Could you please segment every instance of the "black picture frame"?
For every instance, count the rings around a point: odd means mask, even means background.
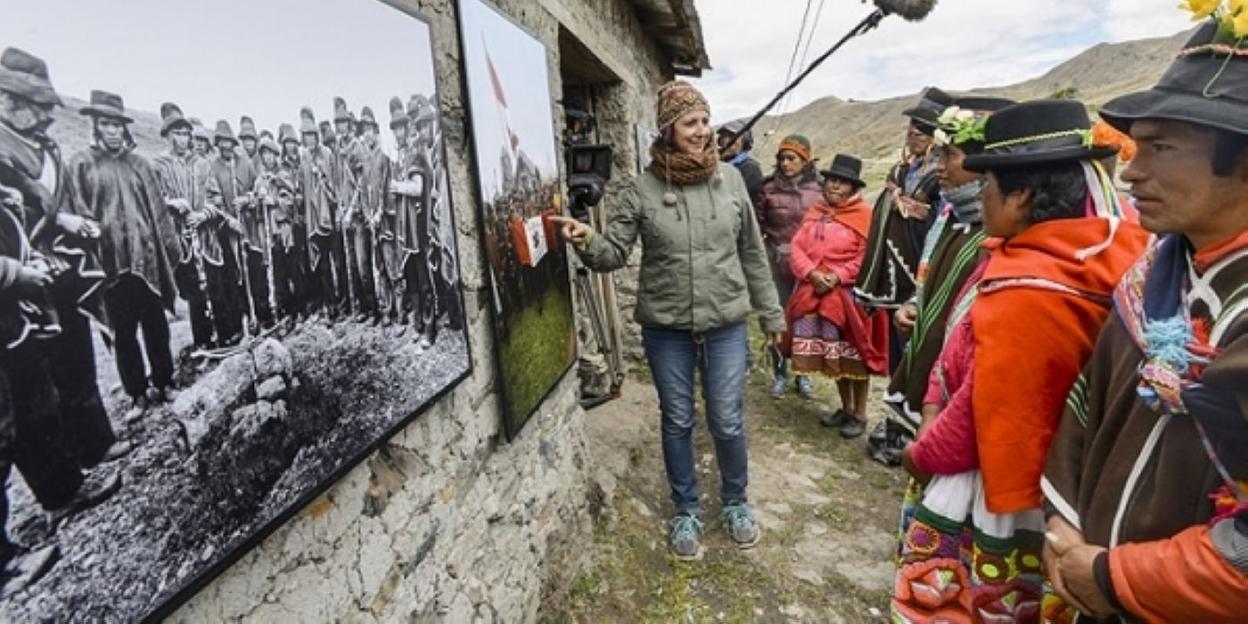
[[[117,614],[123,619],[150,622],[160,621],[172,615],[176,610],[275,532],[305,510],[311,504],[418,418],[437,404],[473,374],[476,367],[472,354],[471,333],[463,290],[462,255],[459,249],[456,207],[448,179],[444,187],[448,206],[450,241],[457,271],[455,293],[457,299],[463,337],[463,354],[467,366],[409,413],[398,417],[377,436],[364,446],[354,450],[323,477],[257,528],[194,574],[185,582],[161,595],[153,595],[147,612]],[[433,104],[438,114],[437,123],[442,129],[437,150],[441,157],[443,175],[449,176],[444,119],[442,102],[444,98],[443,89],[439,87],[437,78],[444,70],[436,53],[438,38],[431,19],[396,0],[377,0],[380,4],[396,11],[394,19],[412,19],[428,31],[429,47],[427,51],[433,68],[432,94],[436,100]],[[85,616],[80,612],[40,614],[57,619],[76,619]],[[37,583],[25,592],[39,590]],[[54,82],[56,69],[54,64],[51,68]],[[385,110],[378,110],[379,121]]]
[[[478,209],[477,213],[488,291],[486,295],[492,318],[495,340],[499,352],[504,350],[503,342],[507,339],[504,324],[505,311],[499,308],[494,294],[508,282],[497,277],[492,267],[490,244],[491,240],[482,162],[483,155],[476,139],[477,130],[483,122],[479,114],[480,98],[473,98],[471,85],[472,77],[469,67],[468,26],[464,8],[467,3],[474,3],[493,14],[519,34],[527,37],[543,51],[540,68],[543,80],[535,81],[543,85],[549,112],[551,139],[555,148],[553,180],[562,207],[562,180],[558,150],[559,143],[553,97],[549,95],[550,75],[546,56],[550,49],[536,34],[488,0],[456,0],[456,19],[459,32],[461,76],[465,95],[466,136],[473,137],[470,150]],[[574,367],[579,355],[576,333],[571,276],[564,243],[557,235],[549,243],[556,251],[564,276],[554,286],[566,288],[566,300],[569,317],[568,333],[571,349],[567,361],[558,369],[558,373],[549,375],[549,382],[527,409],[516,410],[511,407],[517,400],[515,391],[508,382],[507,358],[501,355],[494,359],[498,381],[496,387],[500,396],[503,428],[508,441],[514,440]]]

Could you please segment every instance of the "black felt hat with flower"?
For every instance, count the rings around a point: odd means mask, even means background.
[[[1248,0],[1188,0],[1184,7],[1193,12],[1198,19],[1208,17],[1187,43],[1157,84],[1151,89],[1119,97],[1105,104],[1099,113],[1105,122],[1126,133],[1134,121],[1141,119],[1160,119],[1182,121],[1248,135]]]
[[[1004,108],[989,117],[984,130],[984,145],[982,153],[971,155],[964,160],[963,167],[969,170],[981,172],[1063,162],[1076,162],[1082,160],[1097,160],[1116,153],[1118,148],[1094,146],[1091,123],[1083,104],[1077,101],[1051,99],[1025,102]]]

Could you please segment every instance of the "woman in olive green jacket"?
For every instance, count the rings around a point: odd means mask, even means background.
[[[660,89],[657,113],[660,135],[651,148],[652,164],[621,193],[602,235],[576,220],[560,218],[564,237],[575,246],[583,262],[592,269],[607,272],[623,267],[639,238],[643,248],[635,319],[640,324],[647,358],[660,397],[664,459],[676,513],[672,523],[671,544],[677,556],[688,559],[700,557],[701,514],[691,435],[694,424],[694,369],[700,369],[709,428],[714,440],[721,477],[724,526],[741,549],[751,547],[758,542],[759,527],[747,504],[748,459],[742,417],[748,353],[746,322],[752,310],[758,313],[773,345],[786,328],[749,195],[737,169],[719,162],[709,123],[709,106],[701,94],[688,83],[676,80]]]

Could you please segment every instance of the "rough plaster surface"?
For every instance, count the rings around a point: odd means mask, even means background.
[[[600,489],[591,481],[583,412],[577,407],[575,374],[564,379],[515,442],[502,442],[485,276],[479,239],[478,208],[471,172],[454,0],[395,0],[431,21],[440,105],[447,147],[474,366],[473,375],[206,587],[170,618],[176,622],[262,621],[266,622],[535,621],[542,599],[562,592],[590,556],[591,507]],[[560,24],[592,49],[601,50],[604,63],[621,75],[621,82],[597,90],[603,139],[617,145],[615,186],[636,172],[635,124],[652,125],[654,93],[665,78],[660,52],[645,36],[632,8],[625,0],[502,0],[496,4],[548,46],[555,114],[561,116],[558,41]],[[631,319],[636,271],[620,273],[622,318]],[[638,348],[636,327],[626,321],[626,343]]]

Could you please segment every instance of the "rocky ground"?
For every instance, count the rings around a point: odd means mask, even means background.
[[[214,363],[183,358],[179,374],[184,387],[173,401],[143,410],[130,410],[107,352],[99,348],[100,385],[117,433],[137,446],[132,454],[93,470],[88,477],[96,480],[106,471],[121,471],[122,489],[102,505],[75,516],[51,535],[46,519],[15,470],[8,486],[11,504],[10,535],[28,547],[59,543],[62,559],[38,584],[0,602],[0,621],[135,621],[225,558],[330,478],[469,368],[467,348],[463,332],[444,330],[432,350],[420,352],[413,334],[352,323],[330,324],[316,319],[280,340],[256,340],[249,351]],[[175,351],[188,343],[186,322],[172,323]]]
[[[794,394],[776,402],[769,397],[770,374],[757,365],[751,372],[746,408],[750,453],[750,498],[764,531],[760,545],[745,552],[733,547],[719,523],[718,478],[711,441],[701,421],[695,435],[707,529],[702,562],[681,562],[668,554],[665,525],[671,513],[659,444],[657,395],[645,375],[636,373],[625,386],[623,397],[589,413],[587,420],[597,477],[606,495],[606,509],[596,527],[594,565],[578,577],[567,599],[545,609],[544,620],[556,622],[886,622],[899,509],[906,482],[904,472],[879,465],[864,456],[864,439],[846,441],[817,423],[820,413],[837,405],[834,385],[820,382],[816,401],[804,401]],[[889,409],[876,401],[870,406],[873,424]]]

